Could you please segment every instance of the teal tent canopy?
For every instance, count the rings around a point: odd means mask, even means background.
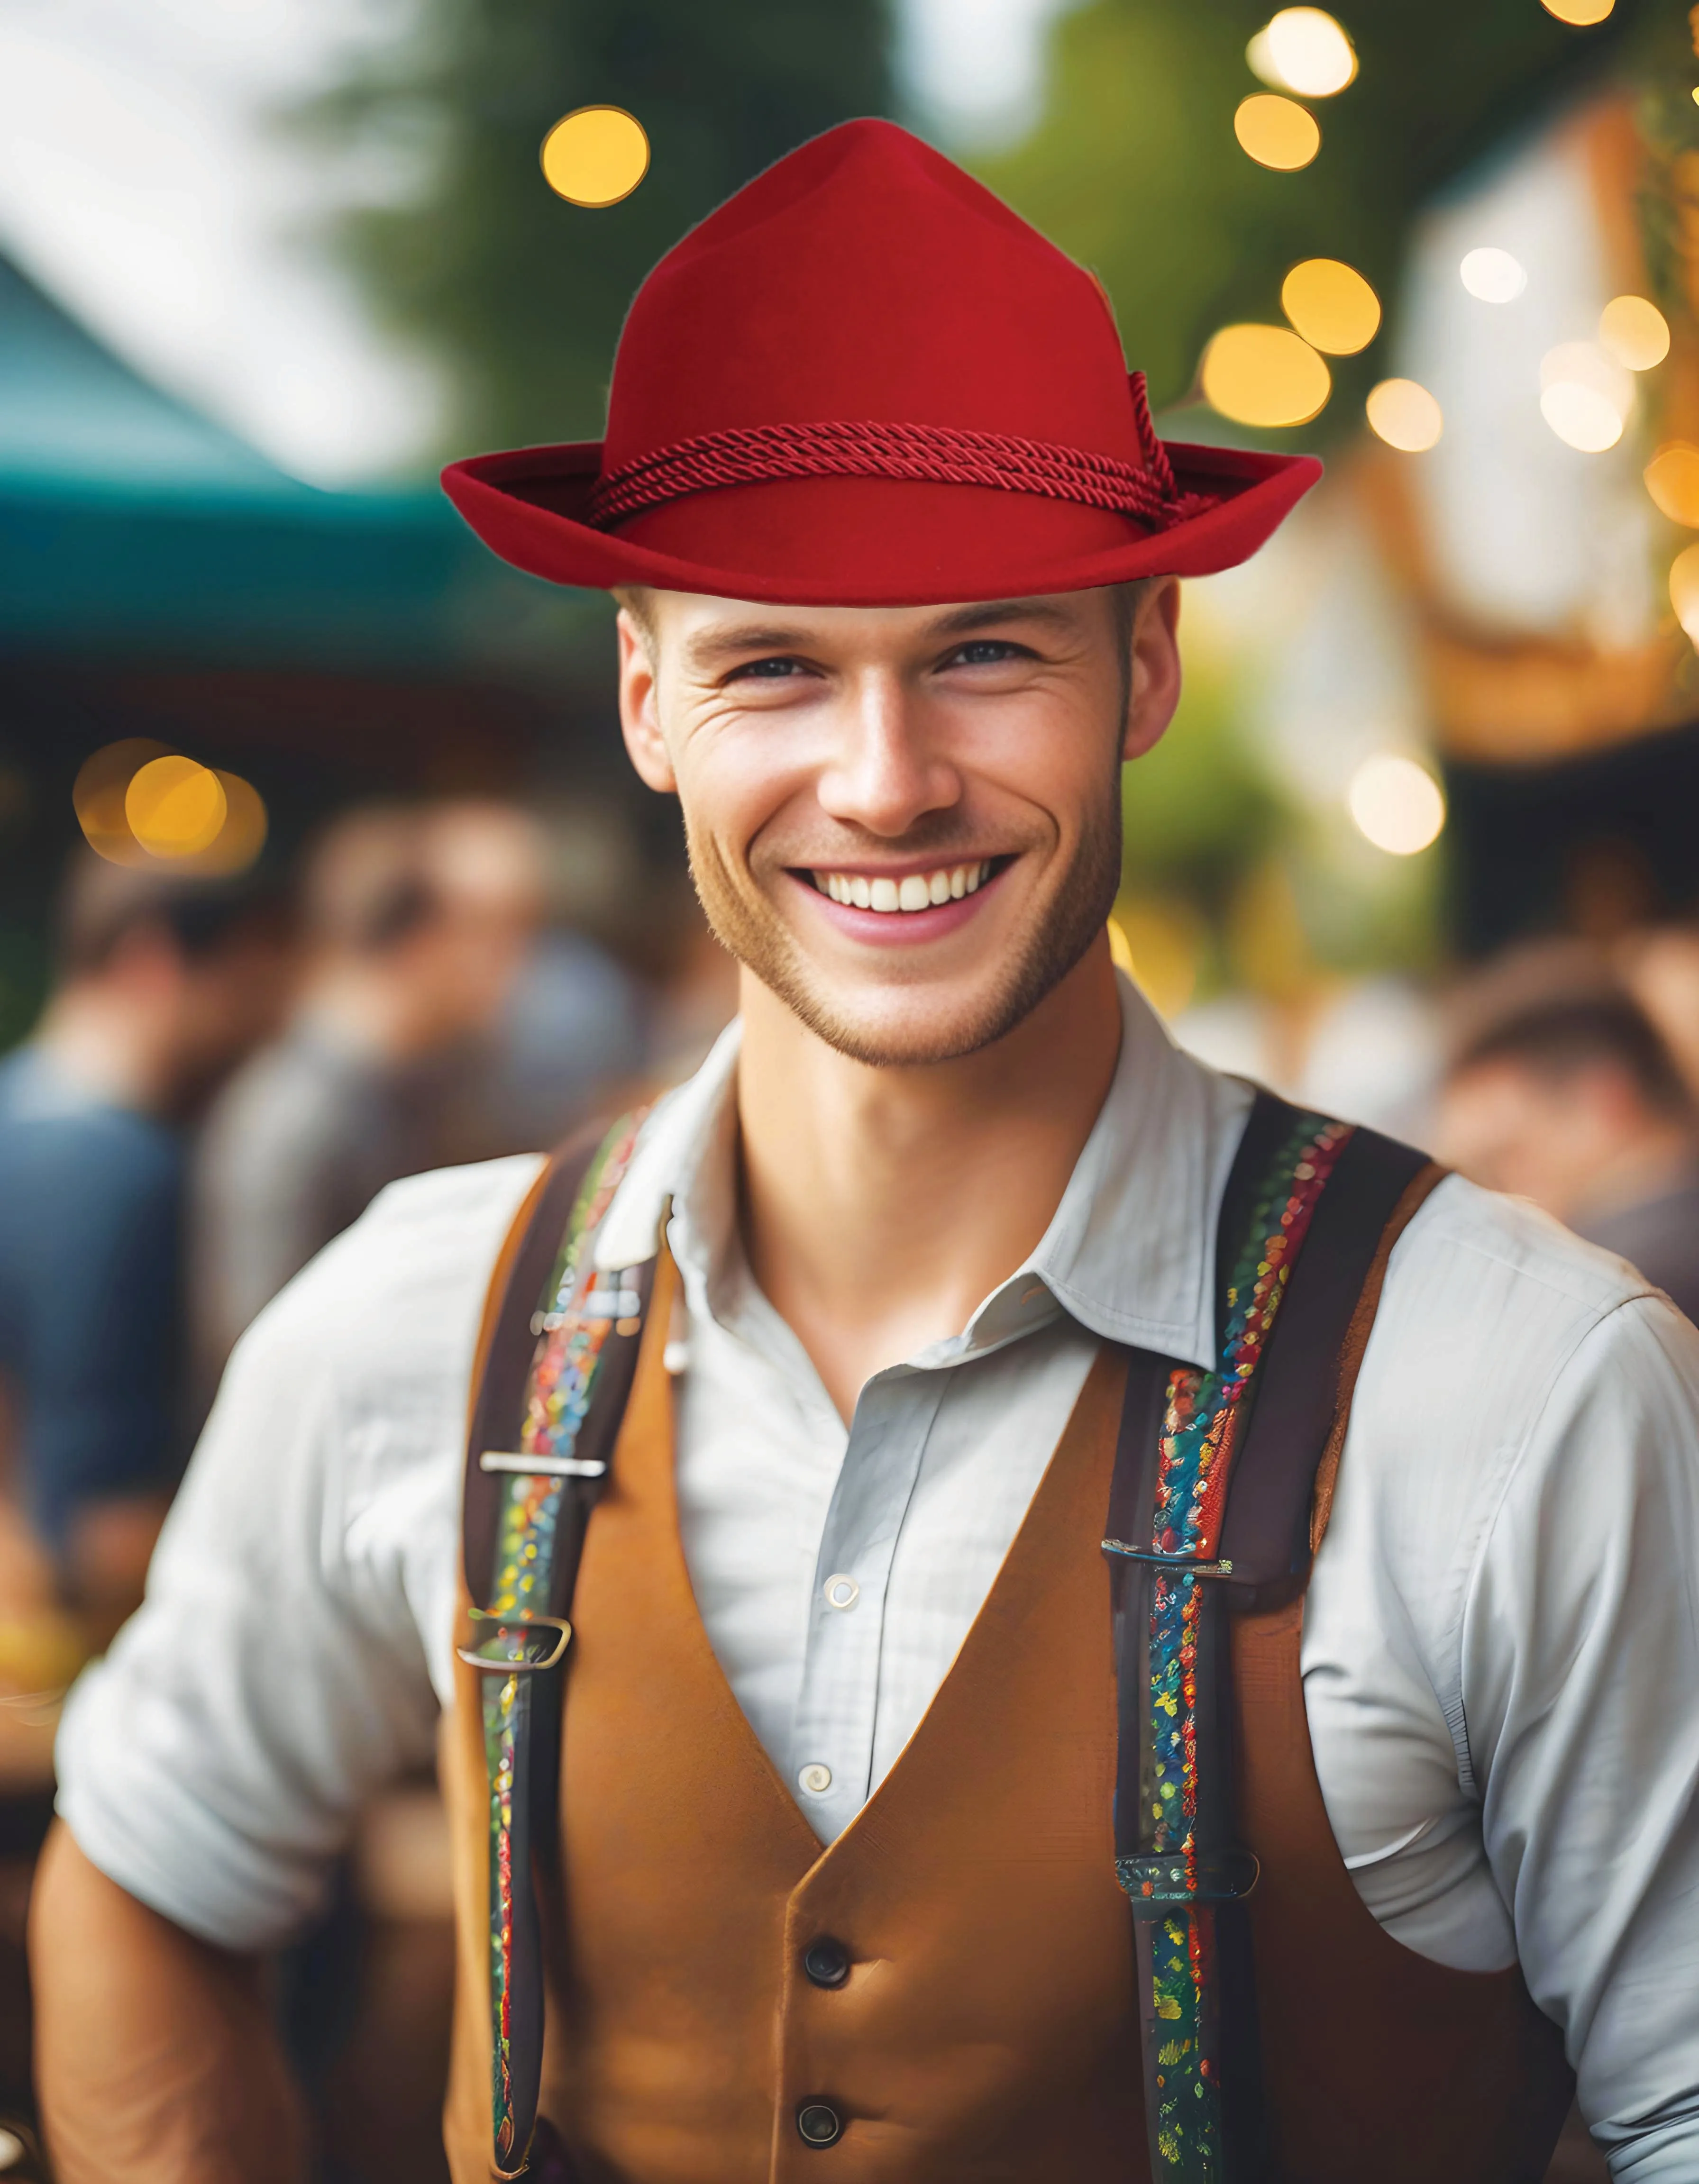
[[[493,651],[504,632],[554,612],[558,593],[498,563],[469,535],[436,489],[331,493],[292,479],[234,435],[159,390],[114,355],[14,268],[0,259],[0,645],[8,650],[148,653],[226,659],[448,666]]]

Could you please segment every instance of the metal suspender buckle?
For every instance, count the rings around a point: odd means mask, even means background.
[[[496,1630],[525,1633],[553,1631],[556,1635],[550,1650],[543,1657],[493,1655],[466,1648],[456,1647],[457,1658],[480,1672],[500,1674],[537,1673],[554,1668],[564,1657],[573,1633],[566,1618],[543,1614],[499,1613],[473,1607],[469,1612],[474,1622],[494,1626]]]

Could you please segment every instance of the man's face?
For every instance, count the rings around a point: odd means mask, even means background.
[[[677,593],[649,594],[649,630],[621,616],[621,707],[628,748],[646,783],[681,796],[694,875],[709,919],[721,941],[822,1038],[851,1056],[883,1066],[938,1061],[976,1050],[1007,1034],[1073,967],[1104,927],[1120,876],[1119,766],[1158,738],[1178,699],[1177,587],[1167,582],[1144,598],[1130,647],[1113,595],[1099,590],[957,608],[777,609]]]

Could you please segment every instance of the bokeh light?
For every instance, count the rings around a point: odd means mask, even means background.
[[[1613,10],[1615,0],[1540,0],[1547,13],[1561,21],[1576,27],[1591,27],[1607,20]]]
[[[165,861],[181,871],[226,877],[244,871],[258,859],[268,835],[268,817],[263,800],[251,783],[234,773],[205,767],[151,738],[127,738],[97,750],[81,767],[72,789],[73,808],[89,846],[109,861],[136,867]]]
[[[1395,753],[1382,753],[1365,760],[1353,775],[1347,793],[1347,805],[1355,825],[1370,844],[1391,855],[1416,855],[1435,841],[1445,826],[1446,807],[1442,790],[1430,772],[1416,760]]]
[[[1605,308],[1599,322],[1598,336],[1601,345],[1617,363],[1635,372],[1647,370],[1662,362],[1668,354],[1671,338],[1669,327],[1663,315],[1650,300],[1632,293],[1615,297]]]
[[[1512,254],[1499,248],[1488,246],[1469,250],[1460,262],[1459,275],[1464,288],[1479,300],[1502,304],[1516,299],[1526,290],[1527,276],[1524,268]]]
[[[1540,409],[1550,427],[1564,443],[1583,453],[1600,453],[1610,448],[1620,438],[1635,403],[1632,376],[1593,343],[1568,342],[1546,353],[1540,367]]]
[[[1699,649],[1699,544],[1691,545],[1676,556],[1669,573],[1669,595],[1677,617],[1691,641]]]
[[[1234,118],[1234,133],[1242,148],[1255,162],[1273,170],[1292,172],[1312,162],[1321,147],[1320,126],[1305,108],[1287,98],[1265,93],[1249,96],[1239,103]]]
[[[125,814],[136,840],[152,856],[170,860],[187,858],[210,849],[224,826],[228,807],[224,787],[214,772],[181,755],[168,754],[142,765],[131,778],[125,795]]]
[[[107,861],[130,866],[145,864],[148,859],[132,833],[125,810],[126,791],[140,767],[167,753],[167,746],[151,738],[131,738],[105,745],[90,756],[78,772],[72,790],[73,808],[86,840]]]
[[[650,154],[649,141],[642,125],[622,108],[596,104],[577,109],[557,122],[544,138],[541,151],[542,170],[550,187],[560,197],[581,207],[603,208],[621,201],[637,189],[648,170]]]
[[[1347,86],[1356,75],[1356,56],[1348,35],[1332,15],[1315,7],[1298,6],[1280,9],[1251,40],[1245,56],[1254,72],[1265,82],[1305,97],[1329,97]]]
[[[1205,352],[1200,376],[1205,398],[1220,415],[1236,422],[1261,426],[1291,426],[1306,422],[1322,410],[1332,390],[1328,366],[1312,347],[1290,331],[1271,326],[1246,323],[1225,326],[1212,337]]]
[[[1669,520],[1690,527],[1699,528],[1699,448],[1688,442],[1675,442],[1660,448],[1643,473],[1648,493],[1660,511]]]
[[[1314,348],[1332,354],[1354,354],[1367,346],[1378,331],[1382,315],[1379,300],[1368,281],[1348,265],[1336,259],[1319,258],[1301,261],[1287,274],[1281,290],[1281,304],[1296,332]]]
[[[1379,382],[1367,397],[1366,413],[1371,429],[1388,445],[1406,453],[1423,453],[1437,443],[1443,432],[1443,414],[1436,398],[1418,382],[1407,378],[1392,378]]]

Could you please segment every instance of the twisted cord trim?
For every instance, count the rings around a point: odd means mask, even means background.
[[[602,479],[588,503],[585,517],[593,526],[606,530],[640,510],[699,491],[799,476],[861,476],[990,488],[1068,501],[1134,517],[1158,532],[1218,505],[1218,496],[1179,491],[1166,451],[1151,423],[1143,374],[1133,374],[1131,385],[1135,421],[1145,462],[1142,469],[1111,456],[1012,436],[922,425],[827,422],[734,429],[702,435],[652,453]]]

